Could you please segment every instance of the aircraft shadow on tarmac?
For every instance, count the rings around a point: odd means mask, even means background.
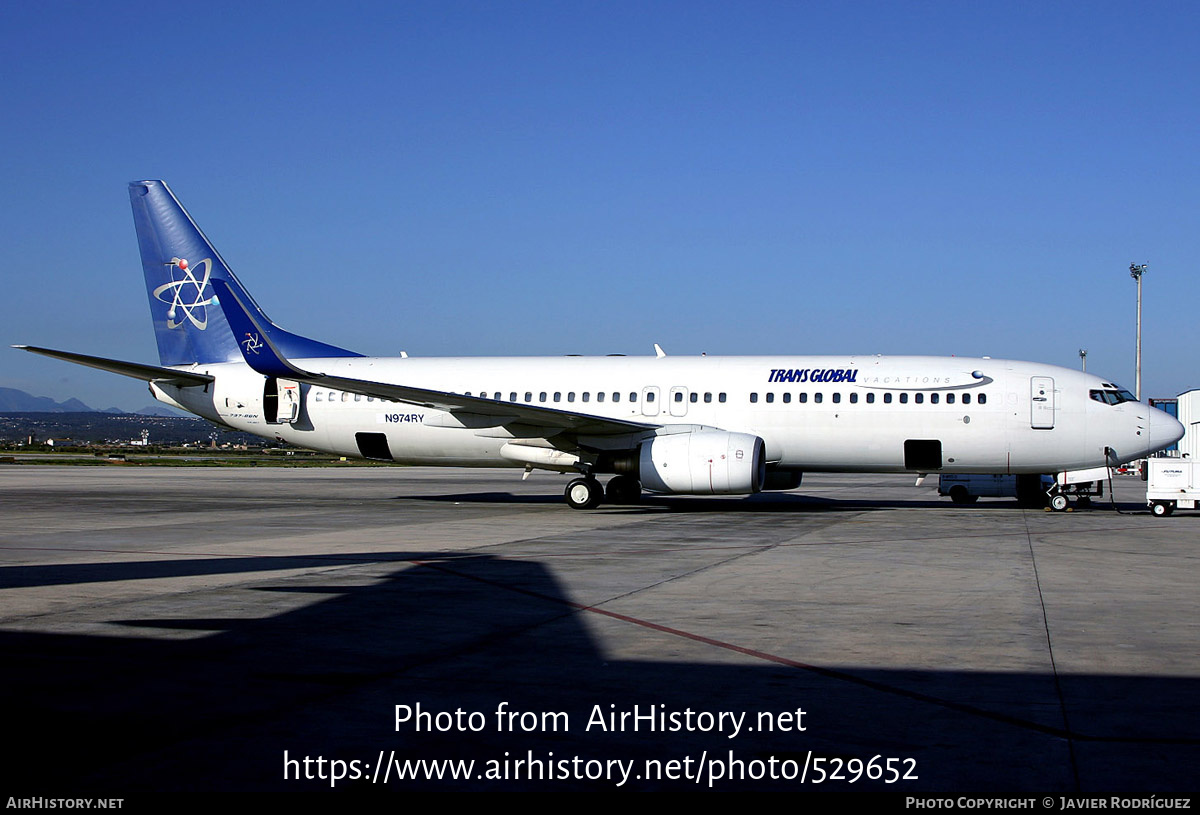
[[[0,568],[0,588],[12,588],[262,572],[260,583],[169,594],[150,618],[107,620],[139,631],[136,637],[0,631],[4,699],[10,704],[9,794],[131,794],[142,791],[328,788],[329,780],[284,781],[284,755],[376,763],[381,752],[394,759],[452,759],[497,760],[535,759],[636,760],[728,759],[730,753],[751,774],[756,762],[804,762],[806,756],[916,758],[916,781],[832,783],[810,789],[1113,791],[1191,789],[1200,768],[1200,681],[1193,678],[881,670],[788,662],[638,620],[581,607],[568,596],[550,569],[538,561],[411,553],[351,553],[325,557],[221,558]],[[759,712],[805,711],[806,732],[619,732],[585,728],[594,712],[631,711],[745,712],[751,725]],[[427,713],[479,712],[486,724],[480,732],[415,732],[410,725],[394,726],[394,705],[420,706]],[[404,788],[612,789],[613,780],[470,780],[390,783]],[[499,731],[495,712],[502,702],[513,712],[568,714],[569,730]],[[799,782],[748,779],[715,781],[715,789],[800,788]],[[631,638],[646,659],[609,659],[605,637]],[[286,609],[264,616],[253,591],[288,594]],[[192,597],[211,616],[216,591],[230,603],[219,617],[187,615]],[[641,778],[626,787],[669,788],[685,783]],[[367,782],[343,780],[338,789],[363,789]],[[273,577],[270,570],[305,570]]]

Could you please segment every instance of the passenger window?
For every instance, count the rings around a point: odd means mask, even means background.
[[[712,392],[704,392],[704,401],[706,404],[712,402]]]
[[[554,392],[553,399],[554,402],[557,403],[561,401],[561,392]]]
[[[782,397],[782,401],[786,404],[791,402],[792,396],[790,392],[785,392]]]
[[[869,391],[866,396],[866,402],[869,404],[873,404],[875,401],[875,393]]]
[[[981,405],[986,403],[987,399],[985,393],[979,393],[978,396],[977,403]]]
[[[620,393],[618,392],[613,392],[612,397],[612,402],[617,403],[620,401]]]
[[[954,393],[946,393],[946,404],[954,404],[956,397]]]
[[[518,396],[517,392],[510,392],[510,394],[509,398],[510,402],[516,402],[518,398]]]
[[[698,402],[699,394],[693,391],[690,394],[689,398],[690,402],[694,404]]]
[[[319,402],[323,401],[322,400],[322,393],[318,391],[319,392],[315,392],[314,401]]]
[[[344,402],[348,402],[350,394],[347,392],[343,392],[341,401]]]
[[[590,393],[588,392],[583,392],[582,396],[581,398],[584,403],[589,402],[590,398]]]
[[[899,402],[902,404],[906,404],[908,401],[908,393],[899,393]]]
[[[568,392],[567,397],[567,402],[572,403],[575,401],[575,392]]]
[[[726,393],[722,392],[718,396],[718,400],[720,403],[724,403],[727,401],[727,397]]]
[[[766,394],[766,403],[773,403],[775,394],[772,392]]]
[[[918,404],[922,404],[924,400],[924,394],[919,392],[914,395],[914,402]]]
[[[841,396],[840,392],[836,392],[832,394],[832,401],[835,403],[841,403]]]
[[[933,392],[930,396],[930,404],[939,404],[939,394]]]
[[[539,402],[543,403],[547,401],[547,393],[545,392],[540,392],[539,395]]]
[[[355,393],[354,397],[354,401],[359,402],[357,401],[361,401],[363,395]]]
[[[502,396],[501,392],[494,392],[494,400],[499,401],[501,400]]]
[[[964,393],[962,396],[962,404],[966,405],[971,403],[971,393]]]
[[[749,397],[750,403],[758,403],[758,393],[751,393]]]
[[[893,393],[885,393],[883,396],[883,400],[885,404],[890,404],[893,400]]]
[[[852,392],[849,396],[850,403],[855,404],[858,402],[859,398],[857,392]]]
[[[630,392],[628,401],[632,403],[637,403],[637,392]]]
[[[805,392],[803,392],[798,395],[798,401],[801,403],[808,403],[808,394]]]
[[[823,394],[820,392],[816,392],[813,396],[814,403],[821,403],[823,400]]]
[[[603,392],[598,392],[597,395],[597,402],[603,403],[605,400],[605,393]]]
[[[677,403],[683,403],[683,393],[678,391],[674,393],[674,401]]]
[[[653,403],[655,400],[655,393],[652,391],[648,391],[646,394],[646,403]]]
[[[525,392],[524,400],[527,404],[528,403],[532,402],[532,393],[530,392]]]

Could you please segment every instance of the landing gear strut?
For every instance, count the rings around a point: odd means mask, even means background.
[[[603,488],[597,480],[591,477],[583,477],[572,480],[565,489],[564,495],[567,505],[574,509],[592,509],[599,505],[604,493]]]

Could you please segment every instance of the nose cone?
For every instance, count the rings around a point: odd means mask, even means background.
[[[1155,452],[1163,449],[1177,442],[1184,434],[1185,428],[1178,420],[1161,410],[1152,407],[1148,412],[1148,452]]]

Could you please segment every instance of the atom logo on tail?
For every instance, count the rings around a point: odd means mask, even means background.
[[[169,305],[167,313],[167,328],[174,329],[180,327],[185,319],[201,332],[207,328],[207,312],[205,307],[215,300],[212,296],[205,298],[205,294],[208,288],[212,265],[212,258],[206,258],[198,264],[197,270],[203,273],[202,279],[198,279],[194,271],[190,269],[187,259],[174,258],[167,265],[171,266],[172,281],[153,289],[152,294],[156,299]],[[180,270],[184,275],[183,279],[175,280],[175,269]],[[179,317],[181,310],[184,317]]]

